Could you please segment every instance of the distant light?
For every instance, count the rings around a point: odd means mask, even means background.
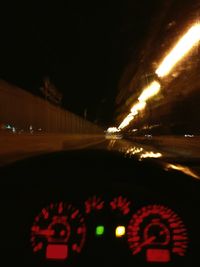
[[[117,238],[123,237],[125,234],[126,230],[124,226],[117,226],[115,230],[115,234]]]
[[[113,133],[121,131],[117,128],[115,127],[109,127],[107,130],[108,133]]]
[[[172,69],[182,58],[186,56],[186,55],[200,40],[200,24],[197,24],[197,23],[191,27],[187,32],[178,42],[175,46],[164,59],[161,63],[156,71],[156,73],[159,77],[163,77],[167,75]]]
[[[140,95],[138,99],[141,103],[145,102],[150,98],[157,94],[158,94],[158,93],[160,90],[161,86],[159,82],[155,81],[154,81],[147,87],[146,87]]]
[[[105,231],[104,226],[100,225],[101,226],[97,226],[96,229],[96,235],[99,236],[103,235],[104,233],[104,229]]]
[[[8,129],[12,129],[11,125],[7,124],[9,125],[6,125],[7,130]]]
[[[191,138],[195,136],[191,134],[190,134],[185,134],[184,137],[190,137]]]
[[[145,137],[150,138],[152,138],[152,135],[150,134],[146,134]]]

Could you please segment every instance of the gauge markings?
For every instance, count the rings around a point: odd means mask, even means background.
[[[170,260],[169,253],[168,252],[176,254],[180,256],[184,256],[186,252],[188,245],[188,240],[187,231],[182,221],[177,214],[176,214],[170,209],[166,207],[159,205],[150,205],[140,209],[137,213],[133,215],[128,226],[127,236],[129,245],[133,255],[138,254],[141,250],[145,250],[147,254],[146,260],[153,261],[154,258],[156,262],[159,261],[159,254],[162,262],[163,259],[161,255],[165,255],[165,260],[168,261]]]
[[[42,209],[41,213],[37,216],[36,216],[32,227],[31,228],[31,235],[30,240],[34,253],[41,252],[44,258],[46,255],[46,259],[63,260],[67,258],[75,252],[78,253],[81,251],[85,241],[86,235],[86,228],[85,224],[84,219],[79,210],[70,204],[61,202],[56,204],[51,203],[48,207]]]
[[[115,210],[119,210],[124,214],[122,215],[127,215],[130,211],[130,206],[131,202],[127,200],[127,198],[121,196],[117,196],[119,197],[115,197],[110,203],[110,206],[113,211]]]
[[[99,211],[103,209],[104,207],[105,202],[103,201],[101,197],[93,196],[89,198],[85,201],[84,205],[85,203],[85,213],[88,214],[92,212],[93,211]]]

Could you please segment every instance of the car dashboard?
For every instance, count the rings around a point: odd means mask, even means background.
[[[116,152],[96,150],[80,150],[54,153],[31,158],[1,168],[1,240],[0,248],[5,259],[4,267],[18,263],[22,266],[118,266],[192,266],[199,261],[200,230],[199,207],[199,181],[176,171],[166,171],[162,165],[147,160],[139,161],[133,158],[127,158]]]

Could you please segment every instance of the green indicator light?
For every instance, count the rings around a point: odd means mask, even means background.
[[[104,226],[97,226],[96,229],[96,235],[99,236],[103,235],[104,233]]]

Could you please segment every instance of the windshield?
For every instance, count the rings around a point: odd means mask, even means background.
[[[95,145],[105,149],[113,148],[143,158],[167,159],[174,163],[195,164],[199,159],[199,124],[200,120],[199,103],[200,99],[199,80],[200,55],[199,51],[200,35],[199,10],[199,1],[125,1],[120,4],[109,2],[106,6],[79,2],[63,4],[33,5],[25,6],[23,10],[17,4],[5,8],[1,17],[0,106],[0,123],[1,145],[0,160],[2,164],[27,156],[66,149],[84,148],[88,145]]]

